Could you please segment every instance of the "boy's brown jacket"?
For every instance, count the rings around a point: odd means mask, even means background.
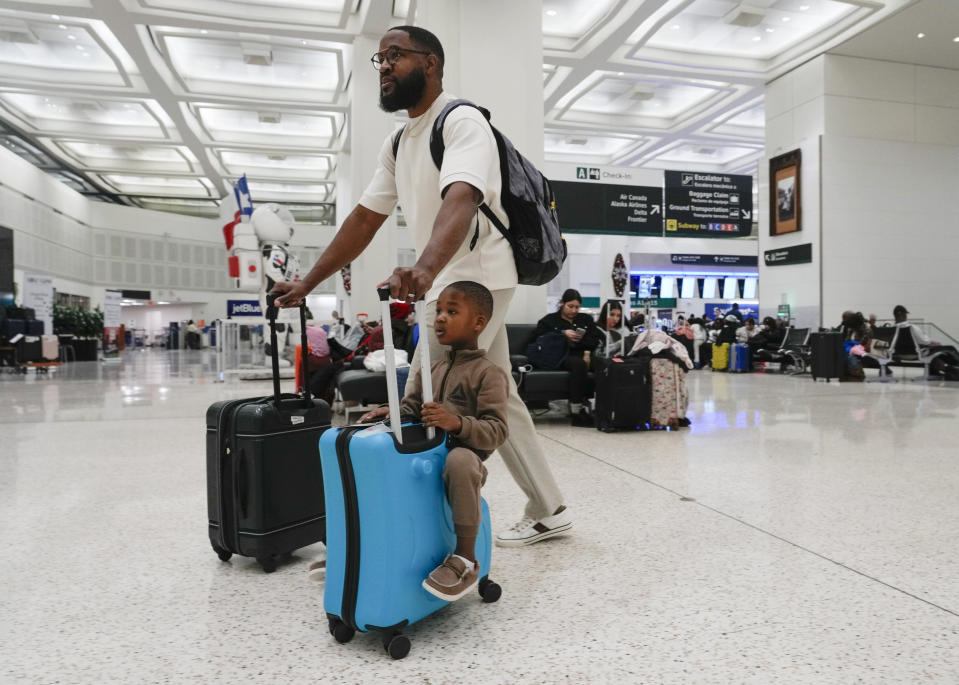
[[[451,434],[454,443],[472,449],[483,460],[506,440],[508,433],[506,414],[508,391],[508,380],[505,372],[487,358],[485,350],[449,350],[444,358],[432,363],[431,375],[435,401],[443,405],[447,410],[461,418],[462,427],[458,434]],[[420,373],[409,378],[400,408],[401,414],[419,416],[422,404],[422,386]]]

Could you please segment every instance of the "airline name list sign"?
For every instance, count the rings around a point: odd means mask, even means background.
[[[751,176],[700,172],[665,171],[665,236],[728,237],[748,236],[751,232],[753,217],[752,192],[753,180]]]
[[[557,181],[551,181],[556,203],[556,209],[561,229],[566,232],[606,234],[621,234],[643,236],[660,236],[663,228],[662,215],[663,191],[660,187]]]

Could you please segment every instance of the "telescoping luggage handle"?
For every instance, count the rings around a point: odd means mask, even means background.
[[[398,381],[396,372],[394,346],[389,305],[390,295],[388,287],[382,287],[377,290],[381,304],[381,314],[383,334],[389,409],[390,413],[390,426],[395,438],[399,444],[403,444],[399,404]],[[423,402],[433,402],[433,395],[429,346],[425,326],[425,302],[421,300],[415,304],[416,321],[420,323],[420,364]],[[427,439],[433,439],[435,435],[435,428],[427,428]]]
[[[266,317],[269,323],[274,393],[274,402],[278,409],[281,407],[281,401],[278,346],[277,341],[276,322],[278,311],[275,302],[280,295],[268,292],[266,299],[267,303]],[[311,407],[312,403],[307,372],[308,366],[306,361],[308,353],[308,342],[306,332],[306,306],[305,301],[299,305],[300,325],[301,333],[300,376],[303,380],[304,391],[303,395],[305,407]]]

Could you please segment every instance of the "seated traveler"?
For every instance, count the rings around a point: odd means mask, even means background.
[[[540,319],[531,337],[532,341],[539,342],[542,337],[548,334],[558,334],[566,337],[566,356],[560,364],[554,368],[570,371],[569,386],[569,398],[570,418],[572,425],[583,426],[593,426],[593,420],[583,403],[586,399],[587,381],[587,365],[583,355],[586,351],[594,349],[604,336],[590,316],[580,312],[582,298],[579,292],[573,289],[567,289],[562,296],[559,310]],[[536,363],[534,356],[527,355],[535,367]]]
[[[481,523],[481,489],[486,480],[487,470],[482,462],[507,439],[506,411],[509,385],[505,372],[488,359],[485,350],[477,349],[479,335],[487,325],[493,310],[493,297],[483,285],[469,281],[460,281],[447,286],[440,294],[436,304],[435,334],[440,344],[451,347],[445,358],[433,362],[431,372],[433,386],[439,393],[433,402],[423,403],[420,369],[409,381],[399,409],[403,415],[419,416],[425,426],[439,428],[446,431],[453,445],[447,456],[443,474],[456,537],[456,547],[421,583],[426,591],[443,600],[452,601],[459,599],[477,585],[480,565],[475,556],[476,540]],[[369,422],[389,416],[388,406],[366,413],[360,422]]]
[[[620,354],[624,354],[623,345],[625,331],[622,319],[622,306],[620,302],[613,300],[609,300],[603,306],[596,320],[596,325],[604,335],[593,352],[593,358],[600,357],[610,357]]]

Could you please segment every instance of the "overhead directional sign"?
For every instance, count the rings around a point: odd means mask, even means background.
[[[665,175],[665,236],[730,237],[748,236],[751,232],[753,217],[752,188],[753,181],[751,176],[714,173],[675,171],[666,170]]]
[[[647,235],[662,235],[662,219],[663,189],[658,187],[557,181],[550,181],[555,197],[557,213],[561,229],[565,232],[577,233]]]

